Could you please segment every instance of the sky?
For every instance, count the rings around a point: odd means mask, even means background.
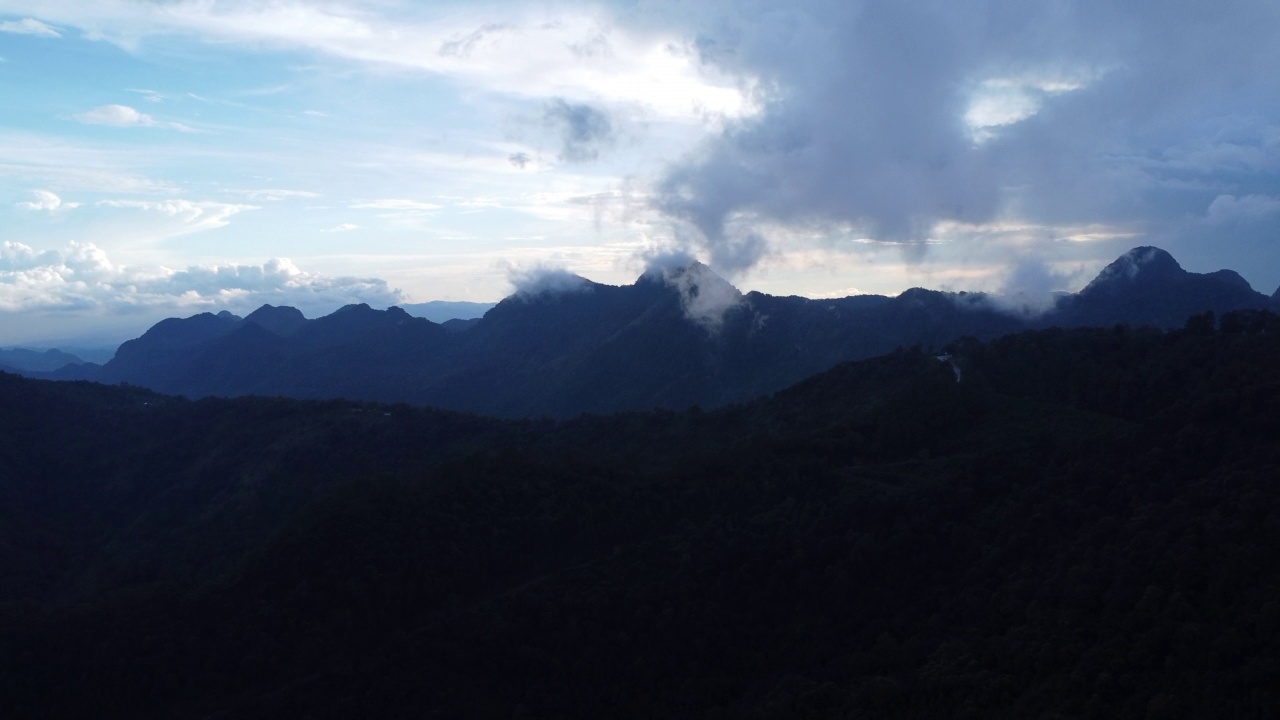
[[[264,303],[298,306],[311,318],[355,301],[379,307],[432,300],[496,301],[548,269],[612,284],[631,283],[654,257],[694,256],[744,290],[815,297],[900,292],[911,287],[1033,294],[1079,289],[1104,265],[1135,245],[1162,246],[1193,272],[1232,268],[1267,295],[1280,284],[1280,5],[1273,0],[1122,2],[1091,0],[889,0],[502,2],[368,0],[0,0],[0,346],[120,342],[165,317],[226,309],[243,314]]]

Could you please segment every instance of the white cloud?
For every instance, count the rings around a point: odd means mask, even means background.
[[[589,281],[560,267],[543,264],[536,264],[532,266],[522,267],[507,265],[508,282],[513,286],[515,294],[522,299],[531,300],[538,297],[591,291],[592,286]]]
[[[77,120],[85,124],[102,125],[117,127],[151,127],[173,129],[191,133],[192,128],[179,123],[158,121],[150,115],[138,111],[132,107],[121,105],[105,105],[75,116]]]
[[[14,204],[17,208],[36,211],[47,211],[51,213],[70,210],[81,206],[79,202],[65,202],[55,193],[45,190],[36,190],[32,192],[36,197],[34,201],[20,202]]]
[[[719,332],[727,313],[742,304],[743,296],[737,288],[686,253],[677,251],[656,254],[649,257],[645,275],[660,279],[678,292],[686,318],[712,333]]]
[[[999,128],[1021,122],[1037,114],[1048,100],[1054,96],[1085,89],[1104,74],[1096,71],[1078,70],[1072,73],[1030,73],[1017,76],[989,78],[977,84],[970,96],[963,118],[973,140],[978,143],[986,142],[998,136]]]
[[[153,90],[142,88],[130,88],[126,90],[128,92],[142,95],[145,101],[155,103],[160,103],[164,101],[165,97],[162,93]]]
[[[442,207],[438,204],[430,203],[401,198],[391,198],[365,201],[352,204],[348,207],[359,209],[372,209],[396,211],[434,212]]]
[[[296,0],[265,2],[212,3],[201,0],[181,0],[164,4],[109,2],[46,1],[13,4],[135,50],[143,38],[165,35],[189,36],[205,42],[310,50],[330,56],[364,63],[419,70],[454,78],[472,87],[527,98],[565,97],[571,100],[638,104],[664,117],[700,120],[707,114],[740,115],[751,110],[750,94],[739,86],[744,82],[703,64],[685,38],[675,33],[636,32],[620,25],[605,10],[579,6],[533,9],[494,3],[441,17],[439,9],[395,4],[389,7],[352,2],[318,4]]]
[[[181,224],[181,230],[175,234],[187,234],[226,226],[232,216],[242,212],[261,209],[258,206],[207,201],[193,201],[182,199],[172,200],[105,200],[95,203],[99,207],[138,210],[158,214],[175,219]]]
[[[152,310],[171,311],[214,309],[251,310],[264,303],[291,306],[325,312],[355,301],[384,307],[404,301],[404,294],[376,278],[336,277],[303,271],[287,259],[273,258],[260,265],[194,265],[180,271],[161,266],[126,266],[112,263],[104,250],[90,243],[73,243],[64,250],[37,251],[22,243],[4,242],[0,247],[0,312],[64,310],[73,311],[105,310],[115,312]]]
[[[235,191],[235,193],[256,201],[276,202],[288,199],[297,198],[315,198],[320,196],[319,193],[308,191],[281,189],[253,189]]]
[[[31,18],[25,18],[21,20],[0,22],[0,32],[31,35],[43,37],[60,38],[62,34],[52,27],[38,20]]]
[[[351,223],[344,223],[319,231],[325,233],[333,233],[353,231],[359,228],[358,225]]]

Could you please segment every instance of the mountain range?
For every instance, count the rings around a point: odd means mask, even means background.
[[[1034,328],[1125,325],[1174,328],[1198,313],[1277,307],[1280,299],[1257,292],[1236,272],[1191,273],[1162,249],[1140,246],[1119,257],[1078,293],[1057,295],[1050,307],[1031,311],[1008,299],[984,294],[911,289],[895,297],[869,295],[823,300],[740,292],[701,263],[648,271],[630,286],[608,286],[571,276],[543,290],[515,293],[477,319],[436,323],[396,307],[379,310],[351,304],[327,316],[307,320],[296,308],[264,306],[243,318],[224,311],[161,321],[138,338],[124,343],[106,365],[73,364],[45,377],[131,384],[186,397],[258,395],[399,402],[510,417],[725,405],[772,393],[840,362],[882,355],[900,347],[938,348],[962,336],[986,339]]]

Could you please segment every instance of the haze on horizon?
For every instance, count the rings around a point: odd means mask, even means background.
[[[563,268],[602,283],[629,283],[653,256],[688,252],[747,290],[824,297],[925,287],[1036,292],[1078,288],[1102,266],[1134,245],[1160,245],[1194,272],[1232,268],[1268,295],[1280,282],[1280,88],[1271,76],[1280,59],[1280,6],[1269,0],[1243,0],[1220,8],[1197,2],[1077,2],[810,0],[790,3],[714,0],[694,6],[669,0],[424,4],[393,0],[0,0],[0,272],[0,346],[128,337],[165,316],[286,303],[314,316],[354,301],[376,306],[432,300],[496,301],[536,267]]]

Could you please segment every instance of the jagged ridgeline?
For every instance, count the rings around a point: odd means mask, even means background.
[[[1255,291],[1235,272],[1189,273],[1162,249],[1137,247],[1111,264],[1080,293],[1058,296],[1052,305],[1032,313],[1010,301],[977,293],[947,293],[914,288],[896,297],[862,296],[823,301],[740,292],[701,264],[647,273],[630,286],[607,286],[570,276],[557,283],[509,297],[477,320],[437,324],[394,307],[383,312],[358,304],[310,321],[295,309],[265,306],[243,318],[224,313],[165,320],[120,348],[115,358],[101,368],[87,364],[65,368],[57,377],[129,383],[185,397],[258,395],[402,402],[503,416],[567,416],[655,408],[715,407],[768,394],[843,361],[877,356],[904,346],[939,347],[963,335],[986,339],[1033,327],[1130,324],[1177,328],[1193,313],[1271,307],[1272,299]]]
[[[1193,318],[1184,329],[1053,329],[954,343],[943,358],[911,349],[836,367],[765,399],[716,411],[661,411],[567,420],[505,421],[401,405],[260,398],[184,400],[137,388],[0,377],[0,690],[6,718],[680,717],[775,718],[1277,717],[1280,658],[1280,446],[1274,434],[1280,406],[1280,318],[1259,310]],[[399,314],[355,310],[307,322],[286,310],[265,311],[301,344],[307,328],[376,318],[413,325]],[[277,335],[254,323],[265,348]]]

